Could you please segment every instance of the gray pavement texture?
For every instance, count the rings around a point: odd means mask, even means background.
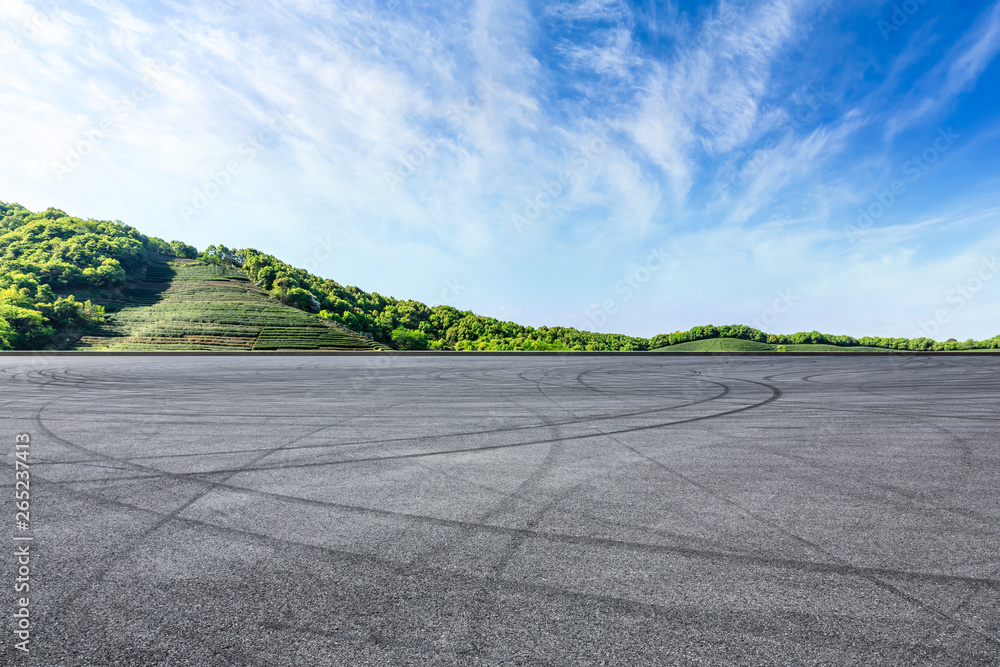
[[[13,611],[14,436],[31,436],[31,643],[28,657],[15,650],[10,610],[2,660],[8,664],[77,665],[515,665],[1000,664],[1000,435],[1000,359],[980,357],[863,356],[400,356],[355,357],[0,357],[0,404],[10,528],[4,602]]]

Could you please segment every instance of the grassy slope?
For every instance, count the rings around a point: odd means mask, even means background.
[[[682,352],[727,351],[773,351],[776,346],[765,343],[761,343],[732,338],[715,338],[682,343],[658,349],[653,351]]]
[[[735,352],[776,351],[776,345],[732,338],[715,338],[682,343],[653,350],[659,352],[702,352],[731,351]],[[827,351],[840,352],[890,352],[890,350],[868,347],[843,347],[831,345],[813,344],[790,344],[785,346],[787,351],[806,352],[823,352]]]
[[[103,302],[109,313],[105,323],[79,340],[75,349],[94,350],[184,350],[371,349],[376,346],[368,339],[317,316],[277,302],[255,286],[237,269],[225,269],[193,260],[151,261],[144,281],[122,291],[121,300]]]
[[[891,353],[900,351],[882,348],[859,346],[841,346],[825,344],[789,344],[785,346],[787,351],[814,352],[868,352]]]

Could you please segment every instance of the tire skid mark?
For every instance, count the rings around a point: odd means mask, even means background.
[[[453,553],[460,544],[468,544],[483,532],[474,525],[488,525],[491,520],[509,513],[521,502],[530,502],[538,497],[537,493],[530,495],[531,491],[538,489],[540,481],[550,474],[563,450],[562,442],[555,440],[549,447],[544,458],[526,478],[512,491],[504,494],[498,503],[476,518],[472,525],[459,527],[455,535],[429,549],[415,554],[406,565],[409,573],[416,574],[428,572],[428,565],[442,555]],[[479,641],[487,610],[496,610],[503,587],[499,582],[501,576],[526,539],[522,533],[506,533],[505,537],[507,541],[489,554],[493,561],[489,569],[490,575],[482,579],[474,586],[465,605],[464,628],[461,632],[462,648],[457,652],[461,655],[483,657],[484,653]],[[535,528],[544,516],[566,497],[574,492],[579,484],[554,496],[550,494],[544,507],[534,509],[525,523],[527,531]],[[558,436],[560,425],[550,425],[545,428]],[[538,411],[525,406],[545,422],[548,418]],[[508,403],[512,402],[509,397],[505,397]],[[414,526],[422,524],[415,521]],[[524,372],[519,377],[524,378]]]
[[[468,655],[468,653],[457,647],[440,645],[425,641],[411,641],[401,640],[374,630],[364,634],[356,631],[332,630],[324,630],[314,627],[269,621],[260,626],[268,630],[274,630],[284,634],[297,633],[330,639],[342,640],[385,648],[398,648],[429,652],[437,654]],[[511,661],[513,656],[498,653],[494,651],[476,651],[475,657]]]
[[[176,517],[175,523],[197,528],[204,531],[255,542],[263,546],[283,550],[288,547],[319,556],[360,564],[377,564],[402,577],[410,575],[406,565],[384,557],[299,541],[214,523],[189,517]],[[679,616],[674,608],[658,604],[603,594],[575,591],[557,586],[510,579],[496,580],[509,590],[558,596],[584,603],[605,603],[624,613],[638,614],[676,620]],[[138,511],[160,517],[160,512],[82,491],[75,491],[73,496],[89,498],[100,504]],[[427,568],[428,572],[439,574],[443,577],[458,580],[464,584],[474,584],[484,578],[472,574],[441,568]],[[766,563],[747,561],[751,565],[774,565],[773,561]],[[812,572],[817,571],[826,573],[830,571],[800,568],[795,569]],[[833,572],[847,576],[855,576],[854,572]],[[724,552],[718,552],[717,556],[724,558],[730,555]],[[980,580],[971,580],[965,583],[975,584]],[[611,546],[616,546],[616,541],[609,541]],[[901,573],[911,577],[914,573]],[[986,582],[996,584],[1000,582]]]
[[[159,513],[160,519],[150,527],[133,537],[125,547],[116,551],[117,560],[121,561],[135,552],[147,538],[157,532],[164,526],[177,518],[181,513],[217,488],[217,482],[207,482],[206,488],[195,492],[192,497],[167,513]],[[57,399],[41,405],[32,417],[36,427],[50,438],[66,446],[112,462],[123,463],[130,468],[142,470],[146,467],[130,463],[127,459],[121,459],[100,453],[59,437],[47,428],[42,418],[43,411]],[[57,617],[72,605],[82,595],[106,578],[115,567],[116,560],[111,560],[108,564],[89,577],[73,591],[63,597],[50,613]],[[262,453],[252,461],[255,464],[282,450],[285,445],[280,445]],[[293,443],[331,427],[325,426],[290,441]],[[235,473],[223,475],[223,482],[234,477]],[[149,470],[159,473],[158,477],[162,477],[164,471],[156,469]]]
[[[759,522],[765,524],[798,542],[825,555],[843,566],[851,567],[850,562],[817,543],[787,529],[776,521],[761,516],[756,512],[700,483],[654,458],[609,435],[627,449],[648,460],[655,465],[701,490],[705,493],[737,508]],[[1000,639],[985,630],[969,625],[956,616],[926,601],[883,579],[880,575],[873,572],[876,568],[864,568],[865,572],[861,576],[883,589],[910,603],[925,612],[951,625],[976,636],[994,646],[1000,646]],[[780,391],[775,386],[773,389],[780,395]],[[770,380],[768,375],[764,380]]]
[[[556,439],[549,447],[544,460],[512,491],[506,492],[495,489],[490,489],[501,496],[500,502],[479,517],[477,523],[484,524],[491,519],[510,509],[520,500],[526,500],[525,491],[531,487],[536,486],[538,481],[548,474],[555,462],[556,450],[560,442]],[[438,547],[432,548],[414,558],[414,563],[418,560],[427,560],[434,557],[449,548],[453,548],[459,541],[469,539],[464,535],[460,535]],[[555,423],[541,427],[558,434],[560,423]],[[544,422],[547,418],[542,412],[526,407]],[[415,462],[422,467],[433,470],[420,461]],[[456,476],[469,484],[476,482]],[[512,399],[506,398],[509,404]]]
[[[606,434],[598,432],[535,440],[523,442],[462,448],[381,456],[373,456],[327,461],[292,462],[265,468],[243,467],[214,469],[210,471],[186,473],[191,476],[199,476],[207,474],[271,471],[291,469],[380,462],[493,451],[594,438]],[[775,400],[776,396],[773,395],[764,401],[717,413],[677,420],[607,431],[607,434],[631,433],[708,420],[740,413],[761,407]],[[381,444],[388,441],[372,441],[364,444]],[[578,423],[589,423],[592,419],[584,419]],[[153,467],[148,470],[159,470]],[[754,381],[738,380],[748,382]]]
[[[848,561],[826,548],[785,528],[779,523],[766,518],[723,495],[714,492],[710,488],[675,470],[625,443],[620,443],[626,448],[716,498],[739,509],[755,520],[771,527],[790,538],[825,555],[842,566],[851,569],[859,576],[900,598],[905,600],[925,612],[942,620],[951,625],[976,636],[992,645],[1000,647],[1000,639],[982,629],[969,625],[953,614],[906,591],[901,587],[884,580],[884,577],[893,575],[881,572],[882,568],[873,568],[869,567],[857,568]],[[977,578],[975,584],[981,581]]]
[[[922,494],[882,481],[874,481],[865,476],[847,471],[816,459],[764,446],[756,445],[754,449],[782,458],[792,459],[804,463],[811,468],[821,468],[834,472],[841,477],[848,476],[867,485],[902,497],[909,501],[923,504],[922,509],[932,511],[943,511],[974,519],[991,526],[996,525],[996,519],[967,508],[951,508],[933,504]],[[951,437],[957,437],[947,429],[907,413],[899,414],[892,412],[868,412],[882,416],[891,416],[908,419],[915,419]],[[888,502],[903,509],[913,510],[914,507],[886,499],[882,503]],[[827,478],[821,477],[817,482],[825,484]],[[835,411],[823,405],[824,411]],[[865,497],[852,492],[853,497]],[[868,392],[862,386],[859,390]],[[771,380],[769,376],[764,380]]]
[[[724,388],[722,392],[699,400],[674,406],[653,408],[624,413],[603,415],[596,417],[587,417],[564,421],[491,429],[433,435],[399,438],[388,438],[376,440],[356,440],[337,443],[293,446],[287,448],[288,452],[304,449],[331,449],[350,446],[379,445],[398,443],[416,443],[429,440],[435,441],[450,438],[464,438],[482,435],[499,435],[524,430],[543,429],[554,426],[569,426],[601,421],[648,415],[680,409],[724,398],[730,391],[730,387],[710,380],[699,379]],[[133,457],[134,460],[150,460],[210,456],[223,456],[231,454],[262,452],[262,448],[177,454],[147,455]],[[83,463],[87,460],[73,460],[65,463]],[[196,423],[215,424],[212,420]]]
[[[227,474],[222,481],[207,479],[230,471],[215,471],[208,473],[172,473],[153,468],[148,470],[156,476],[150,479],[162,477],[197,481],[210,487],[204,493],[218,489],[263,496],[290,503],[399,518],[450,527],[478,529],[501,535],[520,535],[526,538],[535,538],[573,544],[626,549],[654,553],[667,553],[757,565],[764,565],[848,575],[880,575],[907,578],[922,581],[976,583],[994,588],[1000,588],[1000,581],[957,575],[941,575],[886,568],[857,567],[846,563],[831,565],[793,559],[780,559],[700,549],[654,545],[618,540],[550,533],[457,520],[322,501],[255,489],[226,483],[232,476]],[[772,402],[780,396],[780,391],[775,386],[771,397],[761,404],[738,409],[741,411]],[[164,516],[163,514],[117,501],[109,501],[123,506]],[[663,464],[635,450],[640,456],[663,468]],[[621,431],[610,431],[589,436],[596,437],[606,435],[612,437]],[[73,493],[83,493],[105,500],[102,496],[74,489]],[[174,512],[167,516],[177,520],[184,520]],[[50,432],[50,436],[61,442],[68,442]],[[80,445],[68,443],[71,447],[83,449]],[[83,480],[86,485],[96,480]],[[749,381],[766,386],[762,383]]]
[[[210,493],[217,487],[210,483],[205,488],[194,492],[191,497],[167,513],[158,513],[160,517],[154,524],[130,538],[122,548],[116,549],[114,559],[109,559],[106,564],[88,577],[72,591],[62,598],[50,613],[55,617],[60,616],[82,596],[106,579],[118,562],[122,562],[135,553],[147,539],[169,523],[177,519],[180,514]],[[37,428],[51,438],[76,449],[83,449],[93,454],[97,453],[58,437],[47,429],[39,416],[44,406],[35,417],[35,423]],[[253,461],[256,463],[279,451],[282,447],[278,447],[273,450],[262,454]],[[228,480],[237,473],[223,476],[223,480]],[[113,457],[107,457],[113,461],[118,461]]]
[[[476,530],[500,536],[520,536],[526,539],[537,539],[563,544],[626,550],[640,553],[677,555],[692,558],[756,566],[770,566],[799,571],[855,576],[877,575],[928,583],[958,583],[978,585],[1000,591],[1000,579],[933,573],[883,567],[856,566],[846,562],[826,563],[783,557],[776,557],[719,550],[670,545],[661,545],[610,538],[603,538],[511,527],[390,510],[308,498],[215,481],[203,480],[216,489],[257,496],[290,504],[362,515],[371,515],[449,528]],[[108,498],[100,494],[80,489],[66,490],[73,494],[78,494],[117,506],[162,517],[166,513],[118,500]],[[178,521],[195,523],[227,530],[236,529],[189,517],[177,517]],[[665,465],[639,452],[634,453],[660,467]]]
[[[841,573],[850,576],[863,576],[884,588],[888,586],[891,591],[895,594],[919,606],[926,605],[918,598],[912,596],[906,597],[910,594],[903,590],[897,591],[893,589],[892,584],[885,582],[878,583],[871,577],[892,577],[901,578],[905,581],[912,580],[923,581],[927,581],[926,576],[922,573],[909,573],[905,571],[890,570],[884,571],[878,568],[856,568],[852,566],[847,561],[843,561],[841,565],[844,569]],[[994,591],[999,583],[991,579],[986,579],[959,577],[954,577],[945,575],[944,579],[934,581],[955,582],[962,582],[972,584],[977,586],[977,590],[990,589]],[[535,538],[546,539],[551,539],[551,535],[534,531],[529,531],[520,535],[522,540]],[[214,488],[230,488],[237,489],[245,493],[261,493],[254,490],[241,487],[234,487],[226,483],[218,484],[207,480],[206,483],[212,484]],[[557,443],[561,443],[569,440],[578,439],[574,437],[569,437],[565,438],[554,438],[550,440],[550,447],[555,447]],[[224,470],[205,473],[194,473],[194,475],[208,476],[209,477],[222,474],[229,471]],[[944,615],[945,620],[952,617],[930,605],[925,611],[938,612]],[[645,429],[627,429],[620,431],[613,431],[606,434],[614,439],[614,434]],[[722,413],[718,415],[712,415],[698,418],[690,421],[696,421],[700,419],[707,419],[732,413]],[[986,635],[981,635],[980,638],[996,644],[996,639]],[[736,412],[757,407],[764,404],[750,405],[735,411]],[[372,510],[369,508],[355,508],[360,511],[369,512],[383,512],[379,510]],[[210,523],[204,522],[196,522],[217,529],[222,528]],[[173,476],[172,474],[159,471],[155,468],[151,468],[150,470],[158,471],[158,476],[166,475]],[[284,498],[291,502],[300,502],[306,500],[298,498]],[[174,520],[182,522],[191,522],[191,520],[176,516]],[[482,526],[483,529],[490,528],[494,530],[518,530],[516,529],[502,529],[498,527],[492,527]],[[608,545],[611,549],[620,546],[617,541],[613,541]],[[789,535],[803,541],[807,544],[811,544],[809,541],[790,533]],[[828,568],[833,566],[827,564],[817,564],[822,568]],[[185,479],[191,479],[191,474],[178,476]],[[663,425],[670,425],[676,423],[684,423],[688,420],[677,422],[671,422]],[[494,576],[492,580],[499,581],[504,581],[498,576]],[[731,555],[723,553],[719,554],[721,559]],[[254,533],[250,533],[262,539],[267,537]],[[649,459],[660,466],[664,467],[662,463],[657,462],[653,459]],[[754,381],[741,379],[740,382],[752,382]],[[970,629],[965,626],[961,626],[965,631]],[[148,511],[141,508],[132,508],[137,510]],[[117,461],[114,457],[109,457],[110,460]],[[522,446],[528,442],[513,446]],[[420,515],[411,515],[416,519]],[[826,569],[822,569],[819,571],[833,571]],[[401,515],[401,513],[391,513],[389,514]],[[230,479],[228,475],[223,481]],[[71,491],[74,493],[83,493],[78,491]],[[662,425],[658,425],[649,428],[655,428]],[[433,519],[430,517],[424,517],[424,519]],[[478,450],[482,448],[474,448],[474,450]],[[88,483],[93,480],[85,480]],[[475,523],[469,523],[474,527]],[[300,543],[291,542],[295,545]],[[834,554],[833,558],[838,558]],[[70,385],[60,385],[63,386],[72,386]],[[597,436],[602,434],[593,434]],[[810,571],[816,571],[811,568]],[[439,521],[447,521],[445,520],[436,520]],[[940,576],[938,575],[929,575],[932,576]],[[776,397],[772,396],[772,400]],[[653,545],[645,545],[649,547]],[[817,548],[814,544],[813,548]],[[823,551],[821,547],[819,551]],[[973,627],[972,631],[976,631]],[[127,459],[122,460],[127,462]],[[438,453],[431,453],[433,455]]]

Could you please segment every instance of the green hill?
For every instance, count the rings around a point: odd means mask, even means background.
[[[101,301],[107,312],[104,322],[96,325],[73,345],[75,349],[108,350],[336,350],[378,349],[377,344],[328,320],[280,303],[252,284],[240,270],[188,259],[156,258],[149,264],[142,281],[122,291],[121,298]]]
[[[356,350],[385,349],[381,344],[315,313],[321,305],[313,299],[290,299],[286,293],[269,293],[253,284],[242,270],[214,256],[199,260],[197,250],[185,244],[149,237],[120,222],[81,220],[53,208],[37,214],[17,205],[0,203],[0,349],[155,350]]]
[[[784,346],[786,351],[795,352],[877,352],[885,353],[886,349],[882,348],[866,346],[849,346],[849,347],[824,344],[789,344]]]
[[[716,352],[723,351],[746,352],[771,352],[776,351],[805,352],[885,352],[885,348],[880,348],[861,346],[841,346],[822,344],[793,344],[781,345],[731,338],[712,338],[682,343],[654,349],[658,352]]]
[[[732,338],[714,338],[687,342],[660,348],[653,351],[686,352],[743,351],[774,351],[777,346],[769,344]]]
[[[650,339],[650,349],[657,351],[708,351],[728,349],[735,351],[765,351],[769,349],[776,351],[852,351],[856,352],[875,351],[924,351],[1000,350],[1000,336],[982,341],[969,340],[962,342],[951,340],[940,342],[927,338],[909,339],[905,338],[865,337],[858,339],[849,336],[825,334],[815,331],[790,334],[773,334],[764,332],[745,325],[727,325],[721,326],[707,325],[668,334],[658,334]],[[763,344],[767,347],[739,346],[744,343]],[[742,341],[729,343],[717,342],[723,339]]]
[[[704,326],[647,338],[583,331],[568,327],[529,327],[442,305],[432,307],[416,301],[396,299],[320,277],[257,250],[209,246],[203,253],[186,243],[147,236],[120,221],[83,220],[56,209],[34,213],[19,205],[0,203],[0,349],[155,350],[297,350],[376,349],[618,351],[880,351],[891,350],[934,351],[1000,349],[1000,336],[984,341],[965,341],[846,336],[807,332],[771,334],[744,325]]]

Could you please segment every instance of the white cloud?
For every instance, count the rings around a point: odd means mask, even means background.
[[[960,95],[974,88],[983,72],[1000,51],[1000,1],[993,4],[952,48],[943,61],[923,76],[902,106],[907,111],[891,116],[887,122],[887,134],[889,139],[922,121],[939,115],[951,108]]]
[[[652,65],[637,111],[626,123],[634,139],[666,173],[670,179],[676,205],[684,202],[692,186],[699,151],[715,154],[724,153],[744,145],[755,136],[761,116],[760,101],[766,95],[772,62],[795,36],[794,5],[789,2],[771,2],[746,13],[733,5],[723,4],[672,62]]]
[[[27,0],[0,2],[0,19],[17,40],[0,40],[0,117],[10,131],[0,135],[0,172],[1,198],[41,209],[54,204],[78,215],[122,219],[146,232],[199,244],[252,245],[296,263],[311,256],[317,238],[333,235],[346,249],[321,268],[328,277],[402,297],[439,294],[444,279],[488,274],[463,301],[517,309],[545,324],[544,313],[582,313],[646,247],[675,238],[684,251],[675,267],[631,303],[614,329],[648,333],[679,328],[674,318],[731,320],[760,311],[777,290],[797,281],[815,297],[784,322],[815,328],[842,316],[866,325],[907,321],[921,306],[918,293],[953,275],[989,223],[996,204],[983,201],[907,221],[905,204],[853,254],[846,255],[839,218],[873,188],[868,173],[898,167],[899,157],[884,147],[861,145],[857,136],[878,112],[880,90],[829,103],[804,125],[791,122],[807,76],[791,77],[785,55],[803,41],[806,4],[785,0],[760,3],[721,2],[692,18],[672,2],[658,12],[611,0],[558,4],[541,11],[526,1],[487,0],[419,7],[398,3],[269,0],[248,5],[169,0],[138,5],[120,0],[68,3],[39,22]],[[979,79],[997,50],[997,5],[927,78],[954,100],[930,103],[922,115],[940,113]],[[241,173],[187,223],[180,207],[232,160]],[[76,168],[60,180],[52,168],[109,119],[112,124]],[[759,166],[727,197],[717,197],[713,176],[751,159]],[[948,229],[963,237],[953,253],[927,258],[925,240]],[[244,145],[278,115],[288,127],[249,158]],[[533,203],[540,212],[520,235],[510,220]],[[900,297],[889,308],[868,283],[881,281]],[[120,109],[151,70],[158,74],[142,98]],[[572,181],[553,195],[548,189],[565,171]],[[854,315],[821,305],[857,302]],[[653,311],[668,319],[643,324]]]
[[[1000,2],[997,2],[985,16],[980,26],[969,34],[967,41],[960,46],[958,52],[949,64],[941,98],[948,100],[970,89],[1000,49]]]

